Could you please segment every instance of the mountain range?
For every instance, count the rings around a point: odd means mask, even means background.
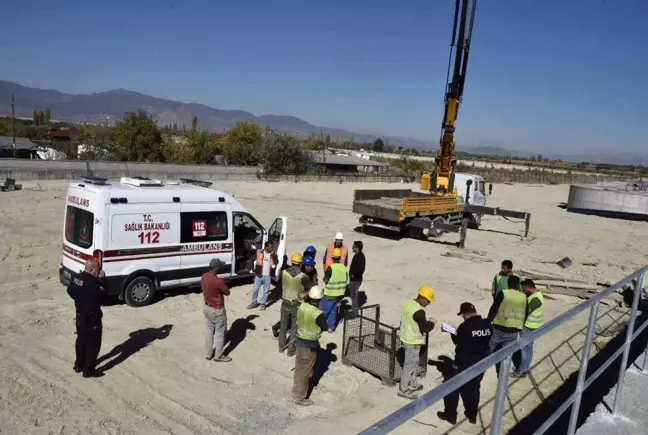
[[[122,118],[125,113],[144,109],[161,125],[175,124],[180,127],[191,127],[193,115],[198,118],[200,127],[215,132],[228,130],[239,121],[249,121],[278,130],[298,133],[305,136],[322,132],[334,138],[345,139],[353,139],[357,142],[371,142],[378,138],[374,135],[357,133],[342,129],[316,126],[294,116],[274,115],[270,114],[258,116],[246,111],[216,109],[202,104],[178,102],[155,97],[124,89],[118,89],[90,94],[70,94],[51,89],[41,89],[28,87],[12,82],[0,80],[0,114],[11,114],[10,102],[12,93],[15,97],[16,116],[31,118],[33,111],[50,107],[52,119],[69,122],[106,123],[111,124]],[[396,137],[387,137],[390,144],[397,146],[412,147],[422,149],[430,149],[434,144],[412,138]]]
[[[0,115],[9,115],[11,111],[11,96],[15,95],[15,104],[16,116],[31,118],[33,111],[50,108],[52,119],[75,123],[95,123],[112,124],[121,119],[125,113],[144,109],[161,125],[173,124],[190,127],[194,115],[198,118],[200,127],[213,132],[228,130],[239,121],[249,121],[278,130],[292,132],[305,136],[322,132],[330,135],[332,139],[352,139],[360,143],[374,141],[378,136],[367,134],[355,133],[344,129],[316,126],[295,116],[275,115],[270,114],[258,116],[246,111],[217,109],[202,104],[173,101],[155,97],[124,89],[118,89],[90,94],[70,94],[51,89],[41,89],[24,86],[14,82],[0,80]],[[586,161],[594,161],[617,164],[647,165],[648,161],[647,157],[620,153],[565,155],[551,154],[543,152],[521,152],[493,146],[472,147],[459,145],[457,150],[475,154],[488,155],[529,157],[539,154],[551,159],[577,162]],[[438,142],[429,142],[407,137],[392,136],[386,138],[391,145],[430,150],[437,150]]]

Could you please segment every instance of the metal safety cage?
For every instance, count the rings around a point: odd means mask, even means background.
[[[344,318],[343,329],[342,364],[351,365],[370,373],[382,380],[383,384],[391,386],[400,380],[402,373],[402,367],[404,356],[403,345],[399,337],[399,327],[394,327],[380,322],[380,305],[371,305],[348,311]],[[425,344],[421,349],[417,373],[419,377],[425,377],[427,370],[428,348],[428,337],[426,333]]]
[[[490,435],[499,435],[507,392],[512,355],[528,344],[535,341],[570,320],[583,311],[590,309],[587,329],[575,391],[564,402],[532,435],[548,433],[554,423],[571,407],[569,423],[567,435],[573,435],[576,431],[582,396],[584,392],[618,357],[622,356],[612,411],[613,416],[617,414],[626,372],[630,350],[632,343],[648,326],[648,321],[643,322],[635,331],[635,322],[641,297],[644,276],[648,270],[647,265],[577,306],[549,321],[541,327],[499,350],[428,392],[384,418],[360,433],[362,435],[388,433],[431,406],[496,364],[501,363],[490,427],[488,431]],[[588,378],[587,373],[600,301],[629,284],[634,284],[634,295],[624,344],[593,373]],[[648,351],[643,362],[643,373],[648,374]]]

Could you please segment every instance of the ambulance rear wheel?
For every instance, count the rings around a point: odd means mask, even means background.
[[[126,287],[124,291],[124,299],[129,306],[134,307],[141,307],[152,303],[155,297],[156,291],[155,283],[149,278],[145,276],[140,276],[131,280]]]

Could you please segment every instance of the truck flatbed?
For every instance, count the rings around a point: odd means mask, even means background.
[[[356,190],[354,193],[353,212],[364,216],[400,224],[412,218],[460,213],[465,211],[463,204],[457,204],[456,199],[449,197],[435,197],[425,193],[413,191],[409,189],[377,189],[375,190]]]

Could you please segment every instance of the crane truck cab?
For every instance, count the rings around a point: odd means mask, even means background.
[[[483,177],[473,174],[456,172],[454,175],[454,181],[458,196],[457,201],[458,204],[467,204],[481,206],[485,206],[486,202],[485,183]],[[468,213],[469,227],[476,229],[481,225],[482,215],[480,214]]]
[[[87,259],[97,260],[105,274],[105,285],[108,293],[117,296],[131,306],[137,307],[149,304],[154,300],[158,290],[198,284],[211,259],[218,258],[225,264],[219,271],[219,277],[229,280],[252,276],[257,250],[263,248],[268,241],[274,244],[278,262],[272,278],[277,281],[286,257],[287,218],[283,216],[276,218],[267,231],[236,199],[226,193],[210,188],[212,183],[181,178],[178,182],[166,182],[140,177],[123,177],[117,182],[110,183],[104,178],[82,177],[80,181],[70,183],[67,191],[63,229],[62,257],[59,273],[60,282],[67,287],[76,273],[81,272]]]

